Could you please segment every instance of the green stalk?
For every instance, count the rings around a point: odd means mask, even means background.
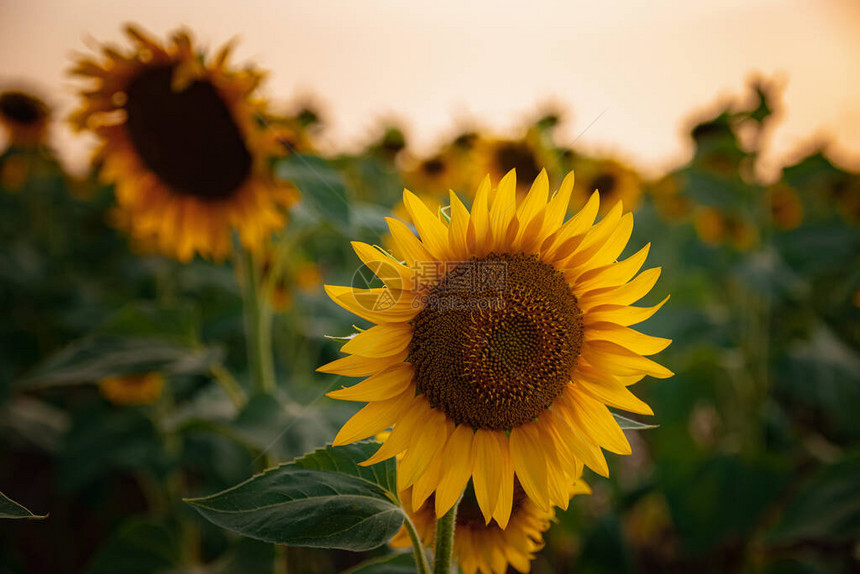
[[[210,366],[210,372],[218,383],[229,397],[237,409],[241,410],[245,405],[247,401],[244,391],[233,376],[221,363]]]
[[[456,516],[459,503],[459,498],[452,508],[442,517],[438,519],[436,524],[435,547],[434,574],[450,574],[452,565],[454,537],[456,522]]]
[[[255,391],[259,393],[272,393],[275,389],[274,364],[271,339],[272,317],[265,294],[261,292],[260,279],[260,269],[250,251],[243,250],[240,265],[242,283],[244,311],[246,342],[248,359]]]
[[[409,535],[412,544],[415,562],[418,574],[430,574],[430,567],[421,541],[414,524],[408,516],[404,513],[405,518],[404,525]]]

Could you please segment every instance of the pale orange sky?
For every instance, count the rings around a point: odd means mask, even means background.
[[[860,3],[855,0],[729,0],[687,3],[671,0],[590,2],[535,0],[529,2],[440,0],[428,4],[393,0],[244,1],[18,0],[0,0],[0,87],[29,86],[40,91],[63,115],[75,106],[74,81],[65,77],[71,54],[95,40],[121,41],[121,23],[132,20],[161,36],[183,23],[204,43],[213,47],[236,35],[241,39],[234,62],[250,60],[272,72],[264,91],[276,101],[287,103],[299,95],[314,94],[324,104],[331,123],[328,144],[347,149],[362,143],[381,118],[396,117],[405,121],[412,141],[425,150],[448,135],[465,119],[499,131],[511,130],[547,101],[559,102],[572,112],[560,138],[568,143],[585,130],[577,144],[584,149],[615,154],[652,173],[682,162],[690,147],[681,128],[704,107],[712,107],[719,98],[742,94],[752,72],[778,76],[784,85],[782,118],[770,135],[768,159],[775,166],[816,141],[829,141],[837,159],[860,166]],[[83,166],[91,141],[58,125],[55,133],[57,146],[71,166]]]

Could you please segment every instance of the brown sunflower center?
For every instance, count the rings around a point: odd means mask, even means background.
[[[521,182],[531,182],[535,180],[540,173],[541,169],[531,149],[525,144],[520,142],[504,143],[496,150],[496,162],[503,174],[512,169],[516,169],[517,179]]]
[[[490,255],[484,258],[458,263],[430,292],[424,308],[413,321],[413,335],[407,360],[413,364],[418,391],[426,395],[432,406],[441,410],[457,424],[467,424],[476,429],[508,430],[532,420],[549,407],[568,382],[580,351],[583,329],[581,312],[561,272],[532,255],[516,254]]]
[[[618,182],[616,176],[612,174],[600,174],[593,180],[590,191],[598,190],[602,199],[604,199],[612,195],[618,185]]]
[[[249,176],[252,168],[252,159],[237,125],[228,107],[214,86],[208,80],[195,80],[183,90],[173,90],[174,65],[147,68],[131,82],[126,91],[127,127],[131,142],[145,166],[167,185],[180,193],[206,200],[224,199],[233,195]]]
[[[46,114],[44,106],[39,100],[20,92],[7,92],[0,95],[0,114],[12,121],[21,124],[33,124],[43,119]]]
[[[424,173],[428,176],[438,176],[444,173],[446,168],[444,161],[440,158],[432,158],[425,161],[421,166]]]

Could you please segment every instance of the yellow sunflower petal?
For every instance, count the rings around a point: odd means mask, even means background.
[[[451,259],[448,238],[448,229],[440,220],[438,216],[430,211],[421,199],[408,190],[404,190],[403,195],[404,204],[419,234],[424,247],[433,255],[433,260],[445,261]]]
[[[411,383],[413,374],[411,366],[406,363],[399,363],[375,374],[355,385],[327,393],[328,397],[335,399],[364,402],[379,401],[395,397],[404,392]]]
[[[583,320],[586,325],[606,321],[625,326],[635,325],[644,321],[651,317],[669,300],[670,296],[668,296],[656,306],[643,308],[624,305],[607,304],[594,307],[584,315]]]
[[[409,344],[412,334],[412,327],[407,323],[394,323],[377,325],[355,335],[341,347],[341,352],[356,355],[373,358],[395,355],[406,349]]]
[[[601,369],[621,375],[637,375],[643,373],[656,378],[668,378],[674,374],[668,369],[651,360],[610,341],[584,341],[582,348],[582,353],[595,368]]]
[[[437,516],[444,516],[457,500],[465,487],[473,471],[473,442],[474,430],[465,425],[459,425],[449,437],[444,449],[441,459],[447,461],[440,474],[440,480],[436,491],[435,510]]]
[[[469,223],[469,212],[465,206],[454,192],[450,190],[450,198],[451,220],[448,230],[448,239],[452,254],[456,260],[467,260],[470,256],[467,240],[467,236]]]
[[[426,404],[430,414],[424,419],[424,423],[420,430],[412,438],[411,444],[403,458],[401,463],[402,479],[405,484],[412,484],[427,468],[447,441],[449,429],[444,414],[436,409],[429,408],[429,404]]]
[[[609,477],[608,465],[600,449],[595,445],[580,431],[578,427],[571,424],[567,415],[561,412],[567,413],[567,405],[559,401],[555,402],[556,407],[548,412],[547,416],[553,420],[553,428],[567,447],[586,465],[601,476]]]
[[[543,222],[542,236],[546,237],[553,231],[559,228],[563,222],[567,212],[575,181],[574,172],[570,172],[565,176],[559,189],[555,195],[551,198],[547,206]]]
[[[392,218],[385,218],[396,247],[397,255],[403,259],[409,268],[414,269],[419,262],[434,261],[433,257],[427,249],[412,232],[402,221]]]
[[[410,386],[408,390],[400,395],[389,399],[369,403],[345,423],[336,436],[333,442],[335,446],[349,444],[375,435],[393,425],[406,410],[414,395],[414,387]]]
[[[668,339],[646,335],[632,329],[608,322],[592,323],[585,331],[584,340],[591,341],[603,340],[613,342],[640,355],[648,356],[658,353],[665,349],[672,341]]]
[[[653,415],[653,411],[649,405],[637,397],[626,387],[622,383],[610,384],[581,375],[576,381],[582,388],[586,392],[598,400],[612,407],[638,414]]]
[[[542,214],[547,204],[549,192],[549,180],[545,169],[540,172],[534,182],[525,198],[516,209],[516,217],[520,224],[520,229],[523,230],[538,216]],[[542,225],[542,218],[539,223]]]
[[[403,361],[406,357],[408,351],[403,351],[398,355],[394,355],[389,357],[375,358],[369,358],[358,356],[349,356],[338,359],[320,367],[316,370],[319,372],[352,377],[363,377],[372,375],[391,366],[392,365]]]
[[[644,271],[628,283],[621,286],[596,289],[580,294],[578,303],[582,311],[586,313],[592,308],[603,304],[629,305],[639,300],[649,292],[657,282],[661,273],[661,268],[657,267]]]
[[[408,290],[417,290],[419,276],[408,267],[396,261],[375,247],[361,242],[352,242],[352,247],[358,256],[365,265],[391,289]]]
[[[516,211],[516,175],[514,170],[510,170],[502,179],[499,183],[489,214],[493,250],[503,245],[511,223],[514,219]]]
[[[345,309],[362,318],[375,323],[393,323],[411,320],[420,310],[419,300],[413,293],[406,291],[393,290],[385,288],[359,289],[350,287],[326,285],[325,290],[332,300]]]
[[[595,442],[610,451],[619,454],[631,454],[631,449],[629,443],[615,419],[605,405],[574,386],[570,388],[569,395],[571,407],[572,423],[578,424],[581,431]]]
[[[511,430],[510,438],[511,456],[515,472],[523,488],[530,499],[543,509],[549,509],[549,496],[547,474],[547,466],[542,446],[533,423],[528,423]]]
[[[470,251],[478,256],[486,255],[491,235],[490,228],[490,219],[488,203],[492,183],[488,175],[481,182],[477,190],[470,215],[467,233],[467,242]]]
[[[475,456],[474,460],[473,483],[477,500],[487,525],[492,518],[498,500],[502,477],[499,462],[501,455],[500,446],[493,432],[478,428],[474,435],[474,449]]]
[[[509,438],[504,434],[500,433],[494,433],[495,438],[499,444],[500,457],[497,463],[500,474],[500,481],[499,496],[493,516],[496,522],[502,529],[506,528],[511,516],[514,487],[514,472],[511,459]]]
[[[639,251],[623,261],[611,264],[584,272],[577,279],[575,285],[575,292],[585,292],[591,289],[621,285],[631,280],[641,268],[647,257],[650,247],[649,243]]]

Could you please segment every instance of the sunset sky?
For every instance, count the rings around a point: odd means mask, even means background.
[[[756,72],[775,79],[782,87],[783,104],[776,128],[769,134],[768,163],[776,166],[817,142],[828,142],[837,160],[860,167],[860,3],[855,0],[732,0],[686,3],[673,0],[586,2],[535,0],[530,2],[441,0],[428,4],[390,0],[354,1],[208,1],[53,0],[0,0],[0,88],[28,87],[43,95],[62,117],[74,107],[76,82],[65,76],[72,54],[100,41],[121,41],[121,23],[134,21],[161,37],[181,24],[188,26],[203,43],[213,47],[237,35],[240,39],[234,62],[252,61],[271,72],[264,91],[273,101],[285,104],[310,94],[323,104],[331,124],[326,145],[345,150],[364,143],[382,118],[401,118],[418,150],[426,150],[466,122],[505,132],[514,129],[546,103],[555,102],[570,111],[560,135],[563,142],[574,141],[587,150],[615,154],[652,174],[681,162],[689,151],[683,127],[726,97],[745,94],[745,83]],[[54,140],[69,165],[81,169],[92,142],[59,125]]]

